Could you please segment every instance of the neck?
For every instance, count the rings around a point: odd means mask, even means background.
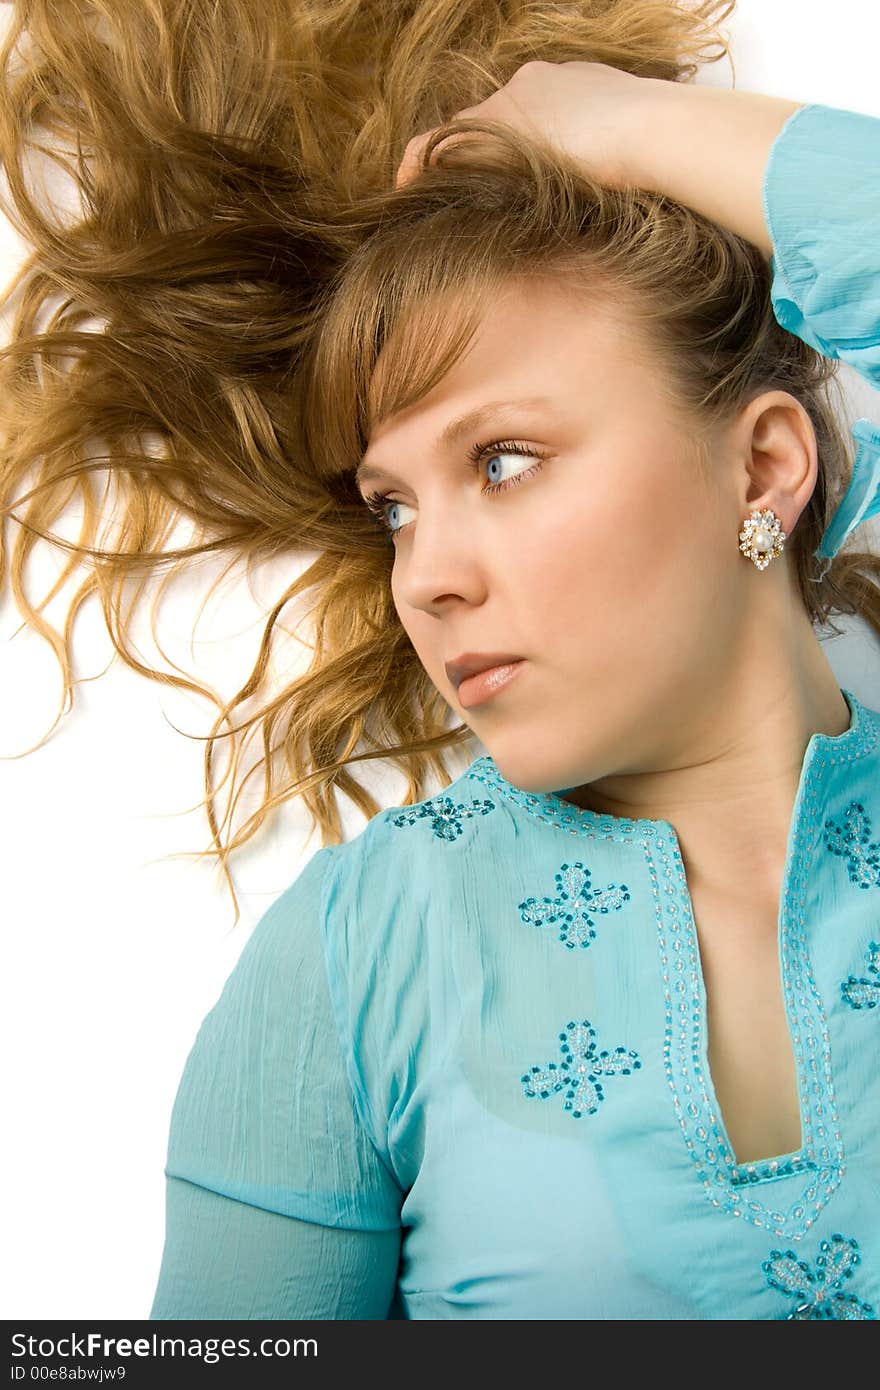
[[[654,754],[655,768],[606,776],[575,790],[568,799],[588,809],[617,816],[668,820],[676,830],[691,888],[754,900],[755,895],[778,902],[792,816],[808,742],[815,732],[837,737],[850,727],[852,713],[805,613],[804,624],[785,651],[758,653],[748,667],[734,663],[739,678],[725,677],[723,697],[709,688],[695,691],[692,706],[677,709],[664,726],[675,731],[669,747]]]

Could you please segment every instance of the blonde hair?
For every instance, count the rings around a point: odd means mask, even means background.
[[[487,123],[449,123],[455,112],[483,101],[529,59],[598,61],[661,80],[691,81],[700,64],[731,56],[721,28],[735,0],[693,4],[606,0],[550,6],[429,0],[388,6],[385,0],[80,0],[74,5],[18,0],[0,58],[0,154],[12,202],[6,213],[33,249],[0,302],[22,293],[0,361],[0,515],[19,524],[10,549],[1,533],[0,569],[26,622],[52,645],[72,705],[72,626],[78,608],[94,592],[119,657],[146,677],[206,694],[220,709],[205,749],[206,808],[213,845],[238,909],[227,860],[283,801],[301,794],[325,845],[342,839],[336,788],[369,817],[382,809],[349,769],[362,760],[388,760],[407,775],[406,804],[424,797],[429,774],[449,785],[445,757],[473,739],[428,678],[397,616],[390,593],[391,549],[354,487],[353,474],[374,424],[419,399],[457,361],[499,285],[524,276],[568,277],[585,295],[616,295],[667,369],[669,388],[698,441],[761,390],[781,386],[804,404],[816,432],[821,470],[814,494],[786,545],[805,606],[816,624],[837,612],[862,615],[880,633],[880,557],[848,551],[815,583],[813,552],[850,475],[853,461],[828,391],[838,367],[779,326],[771,310],[769,263],[752,244],[657,193],[602,186],[547,148]],[[251,676],[227,703],[200,684],[145,665],[129,644],[131,625],[151,572],[175,575],[201,554],[228,554],[252,564],[301,549],[318,555],[272,604]],[[249,736],[262,740],[263,803],[224,844],[214,809],[213,744],[232,739],[232,779]],[[76,162],[62,162],[83,201],[79,220],[51,220],[27,191],[25,161],[39,126],[68,141]],[[315,644],[309,669],[269,696],[268,673],[274,626],[288,603],[309,594]],[[439,125],[432,147],[460,128],[479,132],[470,147],[450,148],[401,191],[392,184],[409,137]],[[39,605],[27,595],[23,568],[38,539],[70,552],[56,586]],[[62,634],[40,612],[83,561],[89,573],[72,598]],[[50,531],[72,497],[83,500],[83,526],[75,543]],[[120,527],[114,548],[102,544],[112,481]],[[193,523],[195,544],[176,548],[164,544],[180,519]],[[64,300],[38,332],[37,315],[59,291]],[[234,712],[263,696],[255,712],[233,723]],[[105,324],[97,334],[78,326],[95,315]],[[133,602],[123,604],[128,580],[138,580]],[[93,474],[107,472],[103,498]]]

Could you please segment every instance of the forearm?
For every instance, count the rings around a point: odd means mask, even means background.
[[[771,147],[788,118],[805,103],[756,93],[656,80],[656,102],[652,109],[653,120],[642,122],[627,163],[629,179],[637,185],[668,196],[752,242],[769,258],[773,249],[762,206],[763,179]]]

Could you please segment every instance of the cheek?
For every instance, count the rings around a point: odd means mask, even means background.
[[[684,484],[672,466],[670,486],[658,487],[654,476],[640,489],[574,500],[558,520],[552,539],[543,548],[543,606],[556,644],[570,638],[580,660],[620,673],[621,665],[663,662],[687,648],[691,635],[705,641],[705,629],[715,627],[715,607],[725,566],[719,563],[723,540],[718,533],[718,518],[702,490]],[[734,556],[739,552],[735,534],[732,540]]]

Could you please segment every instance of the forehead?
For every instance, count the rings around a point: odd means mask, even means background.
[[[646,392],[646,374],[660,370],[635,317],[627,314],[625,303],[592,287],[538,277],[506,285],[481,316],[469,344],[443,377],[419,399],[401,409],[374,412],[367,445],[358,472],[359,479],[384,461],[387,449],[430,444],[444,450],[460,443],[464,435],[505,416],[528,416],[577,402],[610,405],[629,398],[634,388]],[[389,340],[380,353],[374,375],[374,399],[382,399],[385,373],[412,380],[417,374],[419,343],[430,353],[435,345],[419,335],[437,331],[436,311],[429,322],[408,321],[405,340]],[[454,324],[454,310],[449,312],[449,327]],[[393,400],[394,390],[383,393]]]

